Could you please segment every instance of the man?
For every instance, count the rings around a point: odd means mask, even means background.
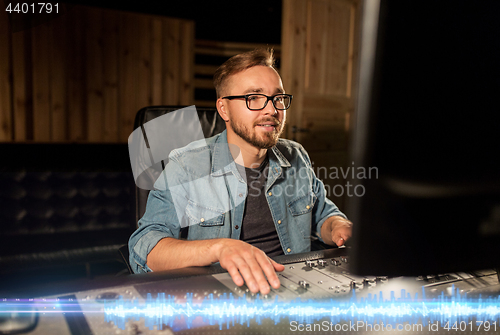
[[[131,264],[135,272],[155,271],[193,266],[205,266],[217,262],[226,269],[238,287],[246,283],[251,292],[270,293],[269,283],[275,290],[281,285],[275,271],[284,271],[284,266],[275,262],[267,256],[310,251],[311,231],[327,244],[341,246],[351,235],[351,224],[332,202],[326,198],[324,184],[314,176],[309,157],[301,145],[292,141],[280,139],[292,97],[285,93],[280,76],[274,68],[272,52],[258,49],[231,58],[215,72],[214,81],[217,93],[217,110],[226,124],[226,131],[204,141],[197,141],[170,154],[167,166],[155,185],[156,190],[150,192],[146,212],[129,242]],[[188,227],[188,240],[178,240],[180,227]]]

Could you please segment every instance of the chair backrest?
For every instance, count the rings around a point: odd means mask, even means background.
[[[215,108],[200,108],[196,108],[198,115],[202,131],[205,138],[213,136],[225,130],[225,122],[220,116]],[[146,138],[147,137],[147,135],[144,129],[144,124],[158,117],[183,108],[187,106],[152,106],[150,107],[145,107],[137,112],[134,124],[134,130],[140,127],[142,128],[142,132]],[[142,189],[136,186],[136,224],[145,213],[147,200],[150,191]],[[149,143],[146,139],[146,145],[149,149]]]

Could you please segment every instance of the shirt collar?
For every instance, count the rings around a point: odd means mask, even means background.
[[[234,171],[236,167],[228,146],[227,139],[227,132],[225,129],[217,138],[214,144],[212,159],[211,174],[214,176],[218,176]]]
[[[230,152],[227,140],[227,130],[224,130],[216,140],[214,146],[212,160],[211,174],[214,176],[219,176],[227,173],[232,172],[237,176],[239,176],[234,160]],[[274,146],[268,150],[269,165],[273,172],[277,173],[279,176],[281,173],[281,168],[287,167],[291,167],[290,163],[276,146]]]

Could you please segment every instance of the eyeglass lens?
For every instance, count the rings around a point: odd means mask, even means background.
[[[268,98],[263,95],[249,95],[247,99],[248,107],[250,109],[263,109],[266,105]],[[274,108],[281,110],[289,108],[290,104],[290,97],[282,94],[274,96],[273,100]]]

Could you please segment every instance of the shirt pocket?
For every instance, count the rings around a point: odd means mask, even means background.
[[[309,193],[305,195],[293,200],[288,203],[288,208],[293,217],[309,213],[311,212],[317,200],[317,196],[311,191]]]
[[[186,209],[186,216],[188,217],[189,225],[198,225],[202,227],[206,227],[221,226],[224,224],[224,220],[225,216],[224,211],[214,208],[205,207],[197,204],[189,200]]]
[[[305,195],[293,200],[289,202],[287,207],[293,218],[291,224],[294,229],[298,229],[301,233],[304,240],[309,240],[311,235],[312,211],[315,204],[317,200],[317,196],[311,191]]]

